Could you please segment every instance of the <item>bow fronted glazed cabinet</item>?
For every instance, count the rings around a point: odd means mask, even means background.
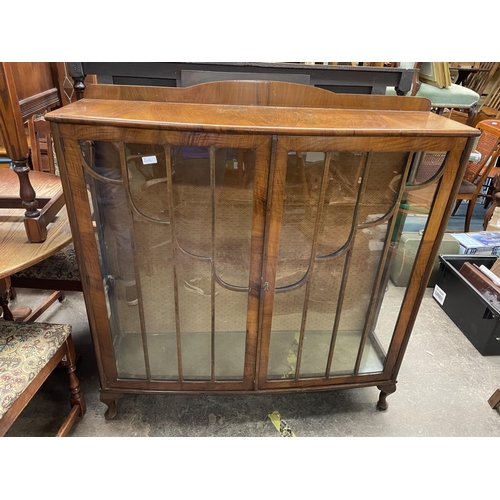
[[[47,114],[53,130],[100,374],[101,400],[108,405],[107,419],[116,414],[116,400],[126,393],[289,392],[342,389],[372,386],[380,388],[379,409],[387,408],[386,396],[395,391],[398,371],[477,131],[429,112],[429,101],[406,97],[342,96],[305,86],[273,82],[220,82],[182,89],[103,86],[88,87],[86,98]],[[426,226],[406,290],[396,289],[388,279],[404,226],[411,215],[425,216]]]

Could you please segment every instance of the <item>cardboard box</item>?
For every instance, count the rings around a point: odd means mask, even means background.
[[[433,296],[450,318],[480,353],[485,356],[490,355],[500,355],[500,304],[492,297],[487,297],[479,293],[459,271],[465,262],[479,266],[483,265],[490,269],[497,259],[493,256],[477,255],[439,255],[440,264]]]
[[[391,267],[390,278],[394,285],[404,287],[408,285],[409,279],[413,266],[414,260],[420,244],[422,236],[419,232],[410,232],[406,233],[402,233],[393,263]],[[460,254],[460,245],[457,240],[449,234],[445,234],[441,243],[439,253],[442,254]],[[440,261],[436,259],[432,273],[427,286],[431,287],[435,285]]]
[[[469,233],[450,233],[460,244],[460,254],[470,255],[477,254],[492,255],[496,256],[500,250],[500,232],[482,231],[481,232]]]
[[[496,207],[486,229],[487,231],[494,232],[500,232],[500,207]]]

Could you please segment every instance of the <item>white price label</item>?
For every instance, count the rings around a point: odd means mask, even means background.
[[[443,305],[446,297],[446,293],[437,285],[436,284],[433,292],[433,296],[440,305]]]
[[[146,156],[142,158],[142,161],[144,165],[149,164],[155,164],[157,163],[157,159],[156,156]]]

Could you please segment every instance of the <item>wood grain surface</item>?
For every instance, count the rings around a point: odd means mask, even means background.
[[[83,99],[77,102],[51,112],[45,116],[46,120],[61,123],[100,126],[121,126],[119,127],[205,132],[246,133],[267,133],[300,135],[359,136],[381,136],[385,137],[406,136],[424,136],[429,135],[463,137],[479,135],[479,131],[472,128],[429,112],[413,112],[386,110],[364,110],[342,109],[225,105],[149,102],[93,99]]]
[[[89,85],[85,91],[85,98],[95,99],[161,102],[193,103],[239,105],[274,106],[280,107],[287,106],[316,108],[320,107],[342,109],[385,109],[413,111],[429,111],[432,103],[427,99],[414,97],[350,94],[336,94],[330,91],[319,88],[292,83],[272,81],[238,81],[237,85],[231,81],[217,81],[184,88],[174,87],[159,87],[120,85],[105,85],[101,84]]]
[[[70,243],[72,238],[65,207],[59,213],[54,222],[49,225],[47,239],[42,243],[31,243],[27,237],[24,224],[24,209],[0,209],[0,278],[4,278],[39,262],[52,255]],[[35,189],[41,196],[52,196],[61,189],[60,179],[54,175],[34,171],[29,174]],[[0,196],[12,194],[12,190],[18,189],[18,180],[16,174],[11,169],[0,169]]]

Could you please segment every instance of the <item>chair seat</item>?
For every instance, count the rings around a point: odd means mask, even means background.
[[[478,102],[480,97],[476,92],[460,85],[453,84],[449,87],[443,89],[422,82],[420,88],[415,97],[420,97],[429,99],[432,105],[436,107],[463,108],[469,108]],[[394,87],[388,87],[385,95],[397,95]]]
[[[57,280],[80,281],[80,274],[73,244],[70,244],[59,252],[37,264],[15,274],[14,277],[26,279]]]
[[[463,180],[460,186],[459,190],[459,194],[473,194],[475,191],[477,187],[475,184],[465,180]]]
[[[0,419],[26,389],[71,334],[71,326],[41,323],[23,323],[3,321],[0,324]]]

